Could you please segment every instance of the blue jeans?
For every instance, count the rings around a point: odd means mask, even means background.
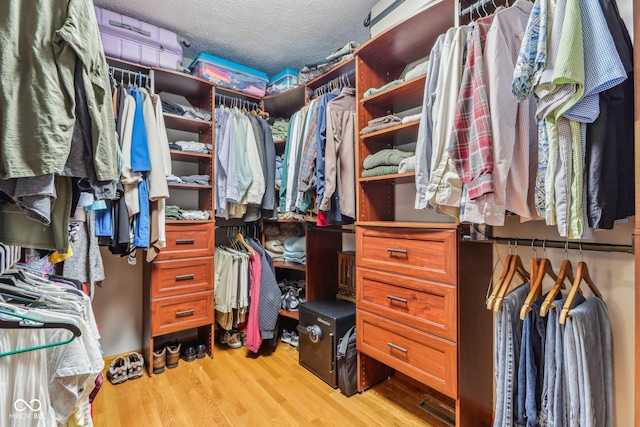
[[[571,315],[565,324],[564,341],[566,387],[569,398],[568,410],[569,426],[594,427],[614,427],[613,382],[611,343],[611,329],[606,305],[601,299],[593,297],[569,311]]]
[[[536,427],[540,426],[540,415],[541,411],[545,368],[544,364],[545,358],[545,346],[547,327],[547,319],[540,317],[540,309],[546,296],[546,294],[531,304],[531,310],[527,315],[524,321],[518,376],[518,403],[516,417],[516,426]],[[562,296],[558,294],[556,299]]]
[[[522,322],[519,316],[519,312],[529,291],[529,284],[525,284],[507,295],[504,299],[501,310],[497,313],[494,345],[496,384],[496,401],[494,427],[510,427],[514,426],[515,398],[517,387],[517,369],[520,353],[520,346],[522,334]]]

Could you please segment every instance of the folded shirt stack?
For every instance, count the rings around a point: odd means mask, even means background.
[[[277,118],[271,126],[272,134],[274,140],[284,140],[287,138],[288,132],[289,123],[288,119]]]
[[[186,108],[176,103],[166,100],[162,100],[162,110],[167,113],[193,118],[197,118],[202,120],[211,121],[211,115],[207,113],[198,112],[192,108]]]
[[[371,133],[377,131],[395,126],[401,124],[402,119],[396,115],[390,114],[389,115],[373,119],[369,121],[367,126],[360,131],[360,134],[363,135]]]
[[[179,177],[172,174],[171,174],[166,177],[167,183],[171,184],[171,183],[175,184],[179,184],[183,183],[183,180]]]
[[[181,176],[179,179],[183,182],[181,183],[192,184],[209,185],[210,183],[210,178],[212,178],[208,175],[188,175],[186,176]]]
[[[413,156],[415,157],[415,153],[394,149],[384,149],[366,157],[363,163],[363,167],[364,169],[361,175],[363,178],[368,177],[395,174],[399,173],[399,166],[403,160]]]
[[[285,241],[289,238],[297,239],[305,233],[302,224],[294,223],[282,223],[278,224],[270,223],[266,223],[263,230],[263,234],[265,238],[264,248],[269,254],[275,262],[285,262]],[[300,254],[293,254],[295,257]],[[294,262],[301,262],[297,260]]]
[[[211,211],[190,210],[186,210],[182,209],[178,206],[174,205],[165,206],[165,216],[167,220],[207,220],[211,218]]]
[[[212,144],[207,144],[195,141],[177,141],[169,144],[171,149],[188,152],[193,152],[205,154],[210,154],[212,150]]]
[[[306,236],[292,236],[284,240],[284,257],[285,261],[296,262],[302,264],[306,264]]]
[[[182,209],[175,205],[169,205],[165,206],[165,216],[167,220],[177,220],[182,219],[182,215],[183,211]]]

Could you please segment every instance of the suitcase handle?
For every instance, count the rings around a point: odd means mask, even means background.
[[[148,31],[143,30],[132,26],[128,24],[123,23],[113,20],[109,20],[109,24],[113,26],[136,32],[147,37],[151,37],[151,33]]]

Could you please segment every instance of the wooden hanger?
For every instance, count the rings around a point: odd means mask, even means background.
[[[240,244],[245,247],[250,254],[255,255],[255,251],[246,241],[241,233],[238,233],[235,238],[236,239],[232,242],[231,246],[234,246],[239,243]]]
[[[534,252],[534,257],[531,261],[531,284],[530,291],[525,300],[521,309],[520,314],[521,321],[525,319],[527,314],[531,309],[531,304],[542,296],[542,284],[544,277],[548,275],[557,281],[557,276],[553,271],[550,260],[545,256],[544,258],[538,258],[534,245],[536,239],[533,239],[531,245]],[[543,244],[543,250],[546,256],[546,241]]]
[[[568,258],[568,240],[565,246],[565,259],[562,263],[558,276],[553,286],[542,304],[540,311],[541,318],[546,316],[551,305],[560,291],[560,289],[565,289],[565,279],[567,279],[571,285],[575,279],[573,272],[571,261]]]
[[[575,297],[579,290],[582,281],[586,282],[594,295],[602,300],[602,296],[601,294],[590,277],[587,265],[582,261],[580,261],[577,266],[575,279],[571,289],[560,314],[560,324],[564,325],[569,315],[569,312],[572,307]]]
[[[510,268],[509,272],[507,276],[501,285],[496,297],[493,307],[494,312],[499,312],[502,306],[503,301],[506,294],[510,287],[512,281],[516,273],[521,277],[524,283],[530,282],[530,276],[524,267],[521,260],[520,256],[516,254],[512,258],[510,262]],[[516,290],[519,286],[513,289]]]
[[[546,258],[542,258],[540,259],[534,259],[533,263],[537,262],[536,271],[531,276],[536,278],[531,283],[530,291],[521,309],[520,314],[521,321],[525,319],[528,312],[531,311],[531,304],[542,296],[542,283],[545,276],[551,276],[555,281],[559,277],[553,272],[550,261]]]
[[[511,259],[513,256],[512,254],[508,254],[505,260],[503,270],[499,278],[493,288],[491,293],[488,298],[486,302],[487,308],[488,310],[492,310],[497,294],[500,289],[501,285],[509,272]]]

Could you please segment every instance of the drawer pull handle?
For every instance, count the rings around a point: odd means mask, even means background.
[[[191,280],[195,278],[195,274],[184,274],[186,275],[182,275],[176,276],[175,280],[178,281],[182,281]]]
[[[387,251],[392,255],[397,254],[408,255],[408,251],[403,249],[387,248]]]
[[[188,245],[193,244],[195,243],[195,239],[179,239],[177,240],[176,241],[176,245]]]
[[[401,303],[406,304],[409,302],[407,301],[409,300],[405,299],[391,295],[387,295],[387,298],[393,301],[396,301]]]
[[[176,312],[175,315],[177,317],[183,317],[192,315],[195,313],[195,309],[189,309],[191,310],[187,310]]]
[[[408,349],[401,347],[390,342],[388,342],[387,345],[391,348],[399,351],[404,353],[408,353]]]

